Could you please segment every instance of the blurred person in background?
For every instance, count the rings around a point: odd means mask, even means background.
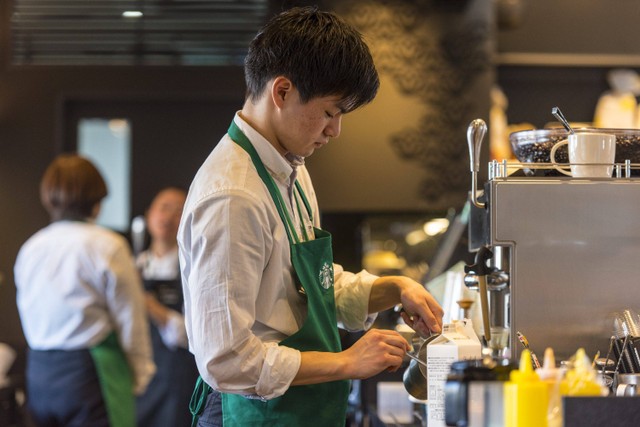
[[[177,427],[190,426],[191,418],[188,409],[191,393],[198,374],[193,355],[189,352],[183,313],[183,300],[178,258],[178,249],[176,237],[180,219],[187,194],[180,188],[170,187],[157,192],[146,213],[146,224],[150,238],[149,248],[137,256],[136,263],[143,279],[146,292],[146,304],[151,324],[151,334],[154,359],[157,367],[157,371],[146,392],[137,399],[138,427],[166,426]]]
[[[40,184],[40,198],[51,219],[51,223],[28,239],[19,252],[15,266],[18,308],[26,340],[29,347],[26,372],[27,408],[36,426],[135,427],[135,394],[143,393],[156,369],[152,359],[148,322],[145,313],[143,288],[127,240],[120,235],[95,224],[102,200],[107,194],[105,180],[89,160],[74,154],[63,154],[54,159],[45,172]]]

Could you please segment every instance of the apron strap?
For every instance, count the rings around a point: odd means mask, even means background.
[[[246,136],[238,127],[233,120],[228,130],[228,133],[232,140],[242,148],[249,154],[256,169],[267,188],[275,204],[286,231],[291,248],[300,242],[281,194],[273,178],[268,172],[256,150]],[[298,279],[295,269],[293,269],[293,276],[298,292],[306,298],[304,288]],[[305,204],[309,212],[308,200]],[[300,192],[301,190],[299,183],[297,187]]]
[[[305,225],[304,221],[300,207],[299,196],[295,195],[297,196],[293,196],[296,198],[296,206],[299,217],[301,221],[300,228],[304,238],[304,241],[309,241],[309,237],[307,233],[307,228]]]
[[[304,204],[310,220],[313,225],[313,215],[311,207],[309,202],[298,180],[296,180],[295,183],[296,188],[298,192],[301,197]]]
[[[291,244],[296,244],[300,242],[286,205],[279,190],[273,178],[266,168],[254,147],[243,132],[238,127],[233,120],[227,132],[232,140],[242,147],[250,156],[260,176],[267,187],[273,199],[279,214],[284,225]],[[298,180],[295,183],[296,190],[301,197],[310,220],[313,225],[313,216],[311,207]],[[305,229],[303,219],[298,205],[298,210],[302,223],[302,231],[306,240],[308,240],[308,236]]]
[[[196,427],[198,423],[199,418],[202,414],[205,408],[208,395],[211,393],[212,389],[202,378],[201,376],[198,376],[195,387],[190,400],[189,407],[190,412],[192,415],[192,420],[191,427]]]
[[[295,244],[299,243],[299,239],[292,222],[281,194],[277,187],[272,177],[268,172],[257,152],[244,133],[238,127],[233,120],[228,130],[229,137],[249,154],[260,176],[267,187],[270,193],[285,227],[290,243]]]
[[[309,241],[309,237],[307,233],[307,226],[306,228],[302,212],[300,208],[301,203],[304,203],[305,208],[308,215],[308,220],[312,227],[314,227],[312,210],[299,182],[296,179],[295,183],[296,191],[295,197],[296,199],[296,205],[301,224],[301,230],[304,237],[305,241]],[[302,202],[300,201],[302,198]]]
[[[135,398],[133,394],[133,379],[131,370],[125,355],[119,343],[115,332],[111,332],[101,343],[90,348],[90,353],[95,365],[111,427],[125,427],[135,424]]]

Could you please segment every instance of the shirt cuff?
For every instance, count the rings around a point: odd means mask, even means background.
[[[340,271],[339,277],[340,282],[336,288],[335,292],[338,322],[340,327],[348,331],[357,331],[369,329],[377,317],[377,313],[369,314],[369,302],[371,290],[373,283],[379,277],[364,270],[356,274]]]
[[[173,310],[169,310],[166,324],[161,327],[157,327],[163,342],[167,347],[173,350],[179,347],[187,349],[188,347],[188,340],[186,332],[184,317],[179,313]]]
[[[301,362],[301,354],[298,350],[285,346],[281,346],[276,343],[266,344],[266,352],[259,380],[256,385],[256,394],[267,400],[273,399],[282,395],[287,391],[298,372]]]

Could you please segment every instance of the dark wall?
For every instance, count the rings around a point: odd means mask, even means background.
[[[142,170],[134,165],[133,212],[140,214],[156,186],[166,182],[186,186],[198,165],[224,132],[235,111],[241,107],[244,90],[243,71],[237,67],[208,68],[96,67],[30,67],[12,68],[5,63],[0,71],[0,219],[0,271],[4,277],[0,290],[0,341],[19,344],[23,341],[16,308],[12,269],[19,246],[34,232],[48,223],[48,217],[38,201],[38,186],[42,172],[62,146],[70,146],[70,131],[65,132],[65,123],[70,122],[79,107],[89,112],[99,103],[102,113],[109,109],[134,114],[140,125],[154,128],[144,123],[145,119],[155,118],[155,122],[166,127],[163,132],[149,134],[146,141],[136,153],[137,164],[146,166]],[[157,110],[164,104],[173,104],[175,115]],[[190,107],[199,114],[211,115],[211,119],[185,114]],[[209,124],[205,134],[196,122]]]
[[[592,122],[597,100],[603,92],[609,89],[606,78],[609,67],[574,67],[530,66],[523,65],[519,66],[497,66],[497,81],[510,101],[507,112],[510,124],[528,122],[541,129],[547,123],[557,120],[551,115],[552,107],[559,106],[568,120],[574,122]]]
[[[640,9],[637,0],[496,0],[496,4],[520,4],[520,14],[519,25],[499,32],[497,40],[497,52],[558,53],[600,55],[620,54],[625,55],[640,55],[640,45],[637,41],[637,25],[640,18]]]
[[[528,122],[542,128],[547,122],[556,121],[550,113],[552,106],[559,106],[569,121],[592,122],[598,97],[609,88],[606,78],[608,71],[614,68],[630,68],[640,72],[640,45],[637,41],[637,24],[640,17],[640,8],[636,0],[591,0],[587,2],[580,0],[497,0],[496,5],[510,5],[510,9],[517,18],[511,20],[512,25],[504,25],[497,33],[496,51],[497,81],[510,101],[507,113],[510,123]]]

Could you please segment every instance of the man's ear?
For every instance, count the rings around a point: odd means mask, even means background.
[[[274,79],[271,88],[271,93],[272,99],[274,103],[278,108],[282,109],[286,100],[290,97],[292,90],[293,92],[294,87],[293,83],[287,78],[283,76],[279,76]]]

